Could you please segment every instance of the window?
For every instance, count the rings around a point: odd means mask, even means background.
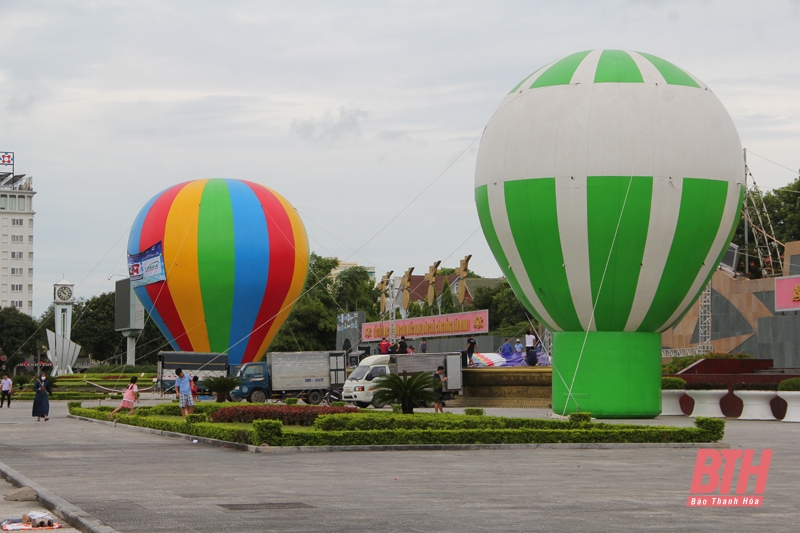
[[[32,277],[33,275],[33,268],[28,268],[28,276]]]
[[[11,291],[14,292],[22,292],[22,284],[11,284]]]
[[[17,308],[22,308],[23,306],[23,302],[21,301],[12,300],[11,302],[11,306]]]
[[[34,258],[34,253],[32,252],[28,252],[28,258],[29,260],[33,260]]]
[[[369,372],[365,379],[368,381],[371,381],[380,376],[385,375],[386,371],[386,367],[373,367]]]
[[[12,242],[24,242],[24,240],[23,235],[12,235]]]
[[[24,196],[19,196],[18,199],[18,210],[23,211],[25,210],[26,201],[26,197]]]
[[[13,267],[11,269],[11,275],[22,275],[23,273],[23,268],[19,268]]]
[[[7,209],[8,203],[8,196],[4,194],[0,196],[0,209],[4,210]]]
[[[28,304],[28,308],[32,308],[33,304],[33,301],[30,301],[29,299]]]
[[[28,284],[28,292],[33,292],[33,284]]]
[[[11,254],[11,259],[22,259],[23,257],[23,252],[18,252],[12,251]]]
[[[9,198],[8,206],[9,210],[15,210],[17,209],[16,204],[16,196],[14,195],[10,195]]]
[[[33,235],[29,235],[28,238],[28,243],[33,243]]]
[[[34,222],[32,218],[28,220],[29,224],[27,225],[31,228],[34,227]]]
[[[246,369],[243,375],[244,377],[248,378],[263,377],[264,375],[263,369],[261,365],[254,365],[247,368]]]
[[[22,226],[23,224],[23,219],[13,218],[12,219],[12,226]]]

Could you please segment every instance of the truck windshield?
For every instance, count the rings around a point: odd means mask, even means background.
[[[369,370],[369,366],[358,366],[350,375],[348,378],[348,381],[357,381],[363,379]]]

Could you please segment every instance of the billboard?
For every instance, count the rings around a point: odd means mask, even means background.
[[[165,280],[164,262],[163,257],[162,243],[159,242],[149,248],[137,254],[132,255],[128,254],[128,261],[129,277],[132,287],[138,287]]]
[[[396,320],[396,337],[437,337],[461,335],[462,336],[488,333],[488,310],[476,311]],[[364,323],[361,327],[363,341],[370,341],[390,336],[390,325],[389,321]]]
[[[800,274],[795,276],[775,277],[775,312],[800,311]]]

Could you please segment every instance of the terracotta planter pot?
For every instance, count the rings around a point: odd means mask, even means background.
[[[786,401],[787,405],[786,415],[782,420],[785,422],[800,422],[800,391],[778,391],[777,395]]]
[[[689,416],[694,418],[699,416],[717,418],[725,418],[720,406],[720,399],[728,394],[728,390],[686,390],[686,394],[692,398],[695,402],[693,411]]]
[[[680,405],[680,398],[685,394],[685,390],[681,389],[677,389],[673,390],[662,390],[662,405],[661,416],[685,416]]]
[[[737,390],[733,393],[742,400],[743,405],[742,413],[738,418],[742,420],[775,420],[770,403],[773,398],[778,394],[774,391]]]

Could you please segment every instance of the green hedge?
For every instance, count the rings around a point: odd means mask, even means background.
[[[800,391],[800,378],[790,378],[780,382],[778,388],[779,391]]]
[[[361,431],[394,429],[445,430],[474,429],[496,430],[507,429],[554,429],[573,428],[586,423],[569,420],[559,420],[528,418],[511,418],[488,416],[481,416],[423,413],[410,415],[396,414],[385,412],[366,411],[356,414],[343,414],[323,415],[317,418],[314,423],[314,428],[323,431]],[[611,425],[616,428],[620,425]]]
[[[485,413],[484,409],[480,408],[465,408],[464,410],[464,414],[470,416],[481,416],[485,415]]]
[[[685,389],[686,383],[685,379],[674,377],[662,377],[662,390],[678,390]]]
[[[54,392],[50,399],[55,400],[101,400],[107,398],[109,394],[99,393],[75,392]],[[33,400],[35,397],[35,393],[31,392],[17,392],[13,394],[13,399],[21,401]]]

